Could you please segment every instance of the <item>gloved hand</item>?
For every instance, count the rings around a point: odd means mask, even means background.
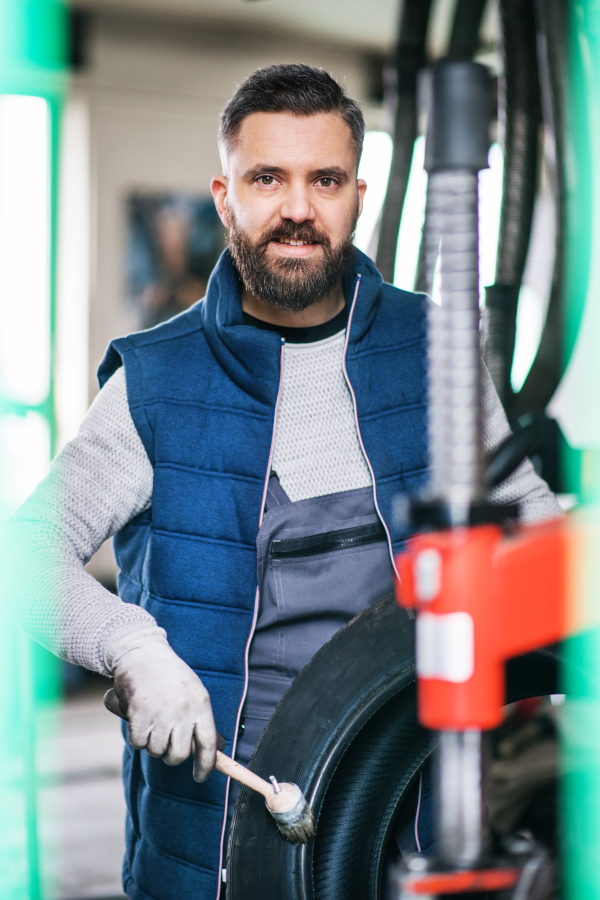
[[[111,653],[110,669],[114,677],[113,688],[106,693],[104,703],[108,710],[128,721],[131,744],[138,749],[146,749],[151,756],[161,758],[169,765],[178,765],[194,753],[194,780],[204,782],[215,767],[217,738],[209,694],[199,678],[188,665],[175,654],[160,630],[156,629],[150,639],[133,639],[132,634]]]

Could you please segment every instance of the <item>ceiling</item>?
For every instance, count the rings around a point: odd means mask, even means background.
[[[233,27],[238,32],[246,28],[254,34],[258,31],[273,36],[274,42],[283,33],[302,35],[368,50],[389,53],[395,42],[403,0],[73,0],[75,7],[85,9],[165,17],[175,20],[191,20],[221,27]],[[446,52],[457,0],[433,0],[429,23],[427,42],[427,54],[430,60],[438,58]],[[500,28],[497,0],[487,0],[480,36],[481,44],[488,47],[497,42]],[[417,4],[423,0],[410,0]]]
[[[321,40],[327,40],[385,52],[393,46],[402,0],[75,0],[77,7],[99,10],[112,10],[133,13],[151,13],[174,18],[190,18],[224,26],[230,25],[238,28],[250,27],[254,33],[258,29],[275,33],[284,31],[311,36]],[[457,0],[434,0],[436,6],[452,8]]]

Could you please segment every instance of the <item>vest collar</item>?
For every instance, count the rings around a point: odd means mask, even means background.
[[[210,347],[220,365],[238,386],[261,402],[274,405],[279,383],[281,340],[276,333],[256,329],[244,323],[238,277],[228,249],[222,255],[210,278],[206,297],[200,305],[204,331]],[[369,329],[376,314],[378,293],[382,283],[381,276],[367,256],[356,249],[353,267],[345,279],[343,287],[347,305],[352,306],[360,274],[360,283],[353,316],[350,343],[354,344],[362,338]]]

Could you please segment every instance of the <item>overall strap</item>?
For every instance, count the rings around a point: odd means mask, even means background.
[[[278,477],[272,470],[269,481],[265,505],[265,512],[276,507],[280,507],[291,503],[290,499],[282,487]]]

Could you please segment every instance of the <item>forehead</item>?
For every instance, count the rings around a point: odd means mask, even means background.
[[[312,171],[337,165],[349,170],[355,166],[355,152],[350,127],[338,113],[319,113],[308,116],[298,116],[285,112],[279,113],[259,112],[250,114],[242,121],[235,145],[230,155],[230,161],[235,168],[244,169],[261,164]]]

